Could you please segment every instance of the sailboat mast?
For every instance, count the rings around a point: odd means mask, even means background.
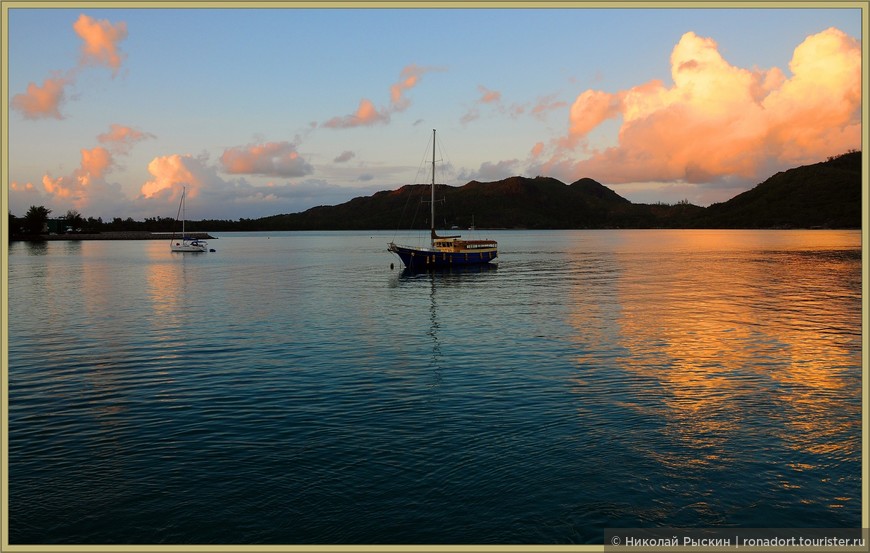
[[[183,191],[181,199],[182,213],[182,239],[186,238],[185,227],[185,221],[186,217],[185,206],[185,201],[186,187],[183,187]]]
[[[431,230],[432,238],[434,241],[435,233],[435,164],[435,134],[437,130],[433,129],[433,143],[432,166],[432,173],[431,196]]]

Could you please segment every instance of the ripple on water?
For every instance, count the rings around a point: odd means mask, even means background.
[[[153,244],[91,244],[58,257],[53,243],[40,252],[10,247],[9,442],[11,543],[28,543],[351,543],[599,543],[607,526],[850,526],[860,522],[861,332],[860,234],[745,233],[698,231],[500,232],[503,251],[499,268],[478,272],[403,275],[372,248],[369,233],[291,233],[270,238],[222,236],[218,255],[173,257]]]

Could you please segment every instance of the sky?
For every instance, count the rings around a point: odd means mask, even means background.
[[[861,147],[861,11],[856,8],[756,8],[749,2],[737,8],[534,8],[260,9],[104,8],[8,8],[8,161],[6,178],[9,212],[22,217],[32,205],[45,205],[56,217],[74,209],[85,217],[124,218],[175,217],[182,188],[186,188],[188,220],[257,218],[338,203],[430,179],[423,171],[433,128],[438,130],[438,182],[458,186],[473,180],[489,182],[515,175],[554,177],[566,183],[591,177],[633,202],[709,204],[728,200],[782,170],[819,161]]]

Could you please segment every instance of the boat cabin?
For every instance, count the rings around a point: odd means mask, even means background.
[[[433,241],[433,247],[439,251],[444,252],[458,252],[481,251],[493,250],[497,248],[497,242],[492,240],[461,240],[456,237],[447,237],[443,238],[439,238]]]

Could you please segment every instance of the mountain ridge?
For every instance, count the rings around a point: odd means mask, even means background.
[[[461,186],[436,185],[436,227],[523,228],[531,229],[652,228],[861,228],[861,151],[851,151],[824,161],[779,172],[752,188],[726,201],[703,208],[684,201],[677,204],[635,204],[593,179],[584,177],[568,185],[552,177],[531,177],[513,176],[499,181],[485,182],[473,180]],[[370,196],[361,196],[335,206],[317,206],[302,212],[239,221],[242,230],[366,230],[406,228],[429,228],[428,184],[407,184],[397,189],[380,191]],[[218,229],[201,220],[196,228]]]

